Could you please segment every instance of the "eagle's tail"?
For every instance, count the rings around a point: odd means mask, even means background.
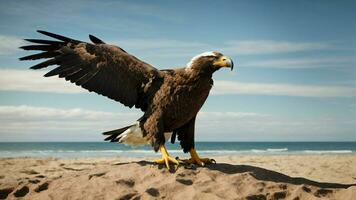
[[[118,129],[102,133],[105,135],[109,135],[108,136],[105,140],[106,141],[123,143],[131,145],[141,145],[148,144],[148,139],[144,137],[143,132],[138,121],[135,124]]]
[[[103,135],[110,135],[103,140],[108,141],[110,140],[110,142],[118,142],[121,137],[119,137],[120,135],[132,126],[132,125],[128,126],[122,128],[109,131],[103,133]]]

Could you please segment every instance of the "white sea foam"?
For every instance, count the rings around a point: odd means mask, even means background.
[[[281,152],[288,151],[288,148],[278,148],[274,149],[272,148],[268,148],[267,151],[270,152]]]
[[[305,150],[301,152],[304,152],[302,153],[311,154],[349,154],[354,152],[351,150]]]
[[[12,151],[4,150],[0,151],[0,157],[22,157],[26,156],[33,157],[103,157],[107,156],[109,157],[113,156],[134,157],[142,157],[155,156],[160,155],[152,150],[134,149],[128,150],[34,150]],[[260,149],[238,150],[198,150],[199,154],[204,155],[220,156],[221,155],[287,155],[324,154],[348,154],[355,153],[351,150],[303,150],[291,151],[286,148],[270,148],[266,149]],[[168,152],[176,156],[183,156],[184,154],[182,150],[173,149]]]

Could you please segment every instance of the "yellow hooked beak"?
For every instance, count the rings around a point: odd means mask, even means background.
[[[224,67],[231,68],[232,71],[233,69],[233,65],[234,65],[232,60],[229,58],[225,56],[221,56],[218,60],[214,61],[213,65],[221,68]]]

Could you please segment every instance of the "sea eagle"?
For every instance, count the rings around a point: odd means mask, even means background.
[[[233,68],[233,63],[231,59],[218,52],[206,52],[192,58],[186,67],[176,69],[160,70],[144,62],[117,46],[107,44],[93,35],[88,35],[92,43],[84,42],[41,30],[37,32],[56,39],[57,40],[25,39],[25,40],[36,44],[19,47],[25,50],[37,50],[42,52],[20,58],[20,60],[27,60],[48,59],[31,67],[31,69],[41,69],[53,65],[57,66],[43,76],[47,77],[57,76],[84,88],[91,92],[95,92],[121,103],[131,108],[134,106],[144,112],[143,116],[130,126],[103,133],[106,137],[106,141],[116,142],[131,145],[140,145],[147,144],[152,145],[153,149],[162,153],[162,158],[154,161],[159,164],[165,164],[169,170],[169,164],[179,164],[176,158],[170,157],[164,144],[170,137],[173,144],[177,136],[184,153],[190,152],[191,158],[185,161],[202,166],[211,162],[211,159],[199,157],[195,149],[194,133],[196,116],[208,96],[213,85],[212,74],[221,68]]]

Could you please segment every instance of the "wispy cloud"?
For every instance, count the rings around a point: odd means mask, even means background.
[[[244,63],[241,63],[240,67],[250,67],[273,68],[282,68],[289,69],[308,68],[312,68],[331,67],[335,68],[346,67],[355,67],[356,65],[356,56],[338,56],[340,57],[332,56],[327,57],[322,57],[301,58],[287,59],[277,59],[257,61],[252,61]]]
[[[62,93],[83,93],[87,91],[83,89],[62,79],[55,77],[44,78],[43,76],[46,72],[42,71],[20,70],[4,69],[0,69],[0,90],[5,91],[16,91],[35,92],[39,92]]]
[[[298,118],[268,115],[264,116],[259,116],[259,115],[241,118],[226,115],[226,117],[217,117],[213,115],[205,119],[197,117],[197,134],[198,140],[229,141],[237,140],[238,141],[305,141],[323,141],[355,140],[353,123],[356,123],[356,120],[348,118],[347,119],[334,117],[310,117]]]
[[[13,1],[5,3],[0,2],[0,12],[9,18],[21,19],[17,25],[17,29],[21,29],[27,31],[34,27],[42,27],[45,25],[52,24],[48,27],[54,28],[61,27],[61,30],[66,31],[78,32],[78,28],[82,30],[99,30],[113,33],[133,32],[138,33],[145,32],[145,34],[156,32],[159,28],[143,20],[136,20],[137,17],[158,20],[171,23],[181,22],[184,17],[180,13],[174,14],[176,11],[162,9],[162,7],[149,3],[140,3],[129,1],[107,1],[103,2],[95,1],[74,1],[66,0],[59,2],[53,2],[49,3],[46,1],[40,0],[33,2]],[[10,24],[2,23],[6,28],[13,29]],[[110,13],[110,15],[105,14]]]
[[[52,133],[58,134],[64,139],[65,139],[64,135],[68,134],[88,132],[88,135],[95,133],[95,138],[102,138],[100,132],[122,127],[134,123],[143,113],[135,111],[136,112],[125,113],[119,112],[117,113],[88,110],[77,108],[67,109],[61,108],[39,107],[24,105],[18,106],[0,106],[0,126],[2,127],[0,131],[0,138],[4,138],[15,133],[19,134],[17,138],[21,138],[22,134],[33,134],[35,138],[37,133],[47,134]],[[215,124],[221,121],[232,120],[237,120],[242,121],[256,119],[263,119],[269,116],[255,113],[221,112],[201,112],[198,118],[203,121],[204,124]],[[76,138],[74,134],[71,138]],[[49,138],[52,136],[46,136]]]
[[[305,42],[280,41],[277,40],[247,40],[243,41],[227,41],[222,49],[227,52],[233,55],[241,55],[264,54],[283,53],[298,52],[304,51],[317,50],[328,49],[333,48],[333,45],[327,43]]]
[[[44,124],[48,122],[55,122],[58,124],[68,123],[66,124],[75,124],[78,122],[84,122],[88,123],[88,127],[85,127],[85,130],[93,127],[106,121],[105,125],[109,124],[113,125],[118,123],[124,125],[128,123],[134,123],[142,114],[141,112],[135,111],[127,113],[118,112],[116,113],[82,109],[80,108],[69,108],[71,109],[62,108],[42,107],[23,105],[18,106],[0,106],[0,121],[5,122],[9,122],[11,121],[24,123],[31,122],[40,122]],[[200,119],[205,121],[233,119],[239,120],[248,119],[259,119],[268,118],[270,115],[254,113],[234,112],[200,112],[199,115]],[[50,129],[78,129],[78,125],[73,125],[73,127],[64,126],[46,127]],[[24,126],[25,130],[28,126]]]
[[[315,85],[297,85],[281,83],[277,83],[273,84],[269,83],[249,83],[230,81],[215,81],[212,93],[214,95],[230,94],[261,95],[297,96],[304,97],[356,97],[356,88],[349,86]],[[14,91],[37,92],[62,93],[74,94],[75,93],[83,93],[87,92],[86,90],[62,79],[55,77],[45,78],[43,77],[44,71],[18,70],[0,69],[1,76],[0,77],[0,91]]]
[[[246,58],[243,62],[239,62],[239,67],[273,68],[296,69],[321,68],[333,68],[354,67],[356,64],[356,58],[354,55],[348,56],[316,56],[312,55],[296,58],[285,58],[285,54],[290,53],[291,55],[298,52],[319,51],[336,51],[342,49],[342,47],[335,44],[324,42],[317,43],[311,42],[298,42],[271,40],[259,40],[231,41],[223,42],[220,44],[216,44],[193,41],[177,40],[158,38],[148,38],[144,39],[127,39],[121,42],[114,41],[114,43],[120,46],[138,54],[144,58],[154,62],[154,61],[159,60],[160,62],[169,59],[170,63],[174,60],[181,61],[180,64],[185,63],[192,57],[197,54],[207,51],[219,51],[227,55],[234,57],[234,56],[251,55],[255,56],[259,55],[274,56],[273,60],[269,58],[254,60],[248,59]]]
[[[284,53],[299,52],[317,50],[326,50],[335,49],[337,46],[327,43],[298,42],[271,40],[254,40],[232,41],[227,41],[220,44],[207,43],[194,41],[177,40],[160,38],[156,38],[136,39],[132,38],[120,42],[116,41],[114,43],[126,48],[128,48],[134,51],[145,51],[145,53],[151,56],[168,57],[173,57],[177,58],[190,56],[191,57],[204,51],[220,51],[228,55],[234,56],[239,55],[277,54]],[[294,64],[302,61],[289,61],[289,63]],[[251,63],[250,65],[262,65],[259,63]],[[146,53],[152,51],[155,53]],[[314,61],[307,61],[313,63]]]
[[[39,107],[23,105],[19,106],[0,106],[0,141],[51,141],[55,140],[68,141],[84,141],[82,140],[101,141],[103,138],[101,132],[118,128],[134,123],[142,114],[138,112],[124,113],[118,113],[87,110],[78,108],[66,109],[61,108]],[[263,113],[227,112],[199,112],[196,123],[197,129],[197,138],[201,141],[230,141],[234,140],[241,141],[257,141],[269,139],[270,140],[298,140],[308,138],[314,140],[317,138],[329,139],[331,138],[335,139],[335,131],[346,136],[343,138],[352,138],[352,134],[353,129],[352,124],[356,122],[354,119],[322,118],[303,119],[279,117]]]
[[[24,105],[19,106],[0,106],[0,126],[2,127],[0,131],[0,139],[8,139],[25,141],[38,140],[50,140],[60,138],[59,140],[81,140],[84,138],[91,140],[103,140],[101,132],[118,128],[134,123],[142,114],[141,112],[119,113],[107,112],[88,110],[77,108],[68,109],[45,107],[39,107]],[[271,117],[265,114],[236,112],[200,112],[198,116],[198,128],[207,131],[212,131],[209,129],[216,127],[224,128],[229,127],[231,122],[238,122],[245,128],[256,126],[256,121],[267,120]],[[25,138],[30,134],[32,138]]]
[[[298,85],[278,83],[279,84],[263,83],[248,83],[228,81],[215,81],[212,93],[217,95],[226,94],[243,94],[266,95],[293,96],[308,97],[356,97],[356,88],[352,87],[343,86],[313,85]]]
[[[13,36],[1,35],[0,36],[0,55],[8,55],[18,52],[16,51],[20,51],[19,50],[18,46],[19,47],[25,44],[25,43],[21,38]]]
[[[89,121],[106,120],[110,120],[114,118],[126,117],[129,115],[138,115],[134,113],[117,113],[97,111],[80,109],[80,108],[65,109],[61,108],[41,107],[30,106],[26,105],[21,105],[19,106],[0,106],[0,120],[14,120],[37,121],[45,121],[43,120],[51,121],[55,120],[58,121],[62,121],[64,120],[69,121],[76,120]]]
[[[200,42],[190,41],[185,41],[172,39],[154,38],[150,38],[146,39],[126,39],[122,41],[113,41],[112,43],[117,45],[129,51],[129,52],[133,52],[138,54],[142,56],[146,60],[158,60],[160,61],[165,60],[169,61],[170,65],[176,65],[179,63],[172,63],[172,59],[178,60],[184,63],[187,63],[191,57],[195,56],[195,55],[205,51],[214,50],[212,46],[208,44]]]
[[[70,130],[74,132],[81,131],[92,131],[94,130],[98,132],[123,126],[133,123],[142,115],[139,112],[123,113],[101,112],[101,111],[86,110],[78,108],[66,109],[60,108],[38,107],[22,105],[20,106],[0,106],[0,126],[2,127],[1,134],[4,134],[16,132],[21,133],[21,132],[26,133],[41,131],[56,131],[60,133],[62,131]]]
[[[115,129],[132,124],[142,115],[138,112],[126,113],[119,113],[105,112],[90,110],[86,110],[78,108],[67,109],[44,107],[38,107],[23,105],[21,106],[0,106],[0,126],[2,127],[0,131],[0,140],[3,141],[84,141],[91,140],[102,141],[103,139],[102,132]]]

